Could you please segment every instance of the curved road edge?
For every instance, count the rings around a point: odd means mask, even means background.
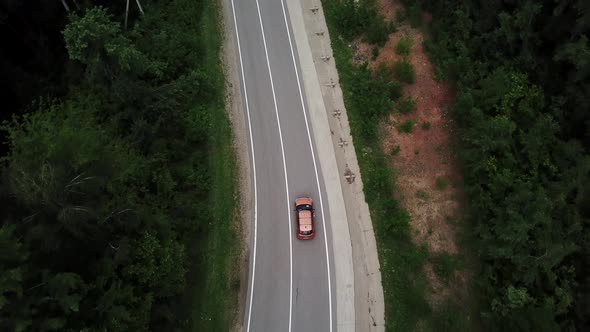
[[[384,305],[384,298],[376,243],[368,206],[365,200],[361,176],[345,109],[342,92],[338,84],[339,80],[333,57],[329,35],[320,0],[287,0],[291,23],[296,42],[302,74],[319,155],[329,201],[330,213],[332,217],[332,238],[336,275],[337,309],[337,331],[373,331],[380,332],[385,330]],[[346,169],[355,174],[354,182],[348,183],[344,177]],[[328,109],[341,111],[339,118],[328,116]],[[350,143],[348,148],[339,148],[340,138]],[[320,60],[323,56],[331,56],[329,61]],[[336,82],[334,86],[327,86],[332,82]]]

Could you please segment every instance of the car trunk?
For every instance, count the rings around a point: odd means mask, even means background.
[[[303,210],[299,212],[299,216],[300,230],[303,231],[308,231],[312,230],[312,212],[308,210]]]

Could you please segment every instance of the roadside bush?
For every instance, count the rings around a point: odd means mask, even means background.
[[[371,22],[367,28],[366,35],[366,41],[371,44],[375,44],[379,46],[384,46],[388,39],[390,31],[389,26],[383,19],[383,18],[378,15],[375,19],[371,20]]]
[[[401,83],[393,78],[394,74],[393,73],[392,67],[384,63],[380,63],[373,71],[373,75],[380,81],[384,89],[389,92],[389,98],[391,101],[395,101],[399,99],[402,95],[403,87]]]
[[[406,121],[399,125],[398,126],[397,128],[399,132],[404,133],[411,133],[413,130],[414,125],[414,121],[412,120],[406,120]]]
[[[437,177],[436,182],[436,189],[441,190],[443,190],[447,188],[449,182],[448,178],[444,177]]]
[[[407,96],[399,101],[398,106],[399,113],[406,114],[416,110],[416,102],[411,96]]]
[[[394,33],[398,31],[398,26],[396,22],[389,22],[388,24],[389,34]]]
[[[422,200],[427,200],[429,197],[428,193],[424,191],[420,190],[416,192],[416,197]]]
[[[373,47],[372,52],[372,59],[374,62],[377,58],[379,54],[379,47]]]
[[[355,0],[343,0],[337,5],[326,9],[335,17],[335,21],[338,28],[338,33],[346,39],[350,40],[357,36],[365,34],[365,39],[368,43],[383,46],[387,40],[389,35],[396,27],[387,23],[379,13],[375,5],[375,1],[363,1],[359,3]]]
[[[406,11],[402,8],[398,8],[400,9],[397,9],[395,15],[395,19],[397,23],[402,23],[407,19],[407,15]]]
[[[389,95],[391,100],[394,101],[400,98],[402,94],[403,85],[398,81],[396,80],[391,80],[388,84]]]
[[[434,266],[434,270],[438,277],[447,282],[451,278],[455,271],[459,270],[461,267],[461,262],[458,257],[451,255],[447,253],[443,253],[434,255],[430,258]]]
[[[422,26],[422,8],[420,2],[416,0],[402,0],[403,7],[404,8],[395,13],[398,20],[403,21],[407,20],[413,28],[418,28]]]
[[[431,331],[470,331],[474,330],[473,327],[468,324],[465,318],[465,313],[457,309],[466,304],[460,303],[457,298],[445,300],[443,303],[439,304],[437,310],[433,314],[431,325]]]
[[[396,78],[401,81],[405,83],[412,84],[415,82],[415,72],[413,67],[409,61],[405,60],[397,60],[393,65],[393,71]]]
[[[414,28],[418,28],[422,26],[422,9],[420,5],[417,2],[412,5],[409,6],[405,9],[407,18],[408,18],[410,25]]]
[[[406,56],[409,55],[412,45],[412,41],[410,37],[408,36],[404,36],[399,40],[395,46],[395,52],[400,55]]]

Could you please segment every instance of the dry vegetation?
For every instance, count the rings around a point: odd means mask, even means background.
[[[377,57],[374,47],[358,38],[354,42],[355,60],[359,62],[367,61],[372,69],[383,65],[390,67],[396,61],[406,58],[413,66],[415,73],[415,84],[404,84],[403,97],[411,96],[416,102],[416,110],[408,113],[392,112],[388,120],[382,124],[383,134],[383,150],[391,156],[391,165],[396,171],[396,187],[399,199],[412,216],[411,226],[413,239],[417,245],[426,244],[433,254],[445,254],[456,255],[458,250],[453,222],[460,219],[461,176],[452,151],[450,134],[452,130],[451,120],[446,116],[445,111],[450,102],[450,91],[447,85],[435,80],[434,68],[423,48],[423,32],[405,23],[398,22],[397,31],[391,34],[385,46],[379,49]],[[424,268],[433,290],[431,299],[432,303],[438,303],[450,294],[456,295],[451,284],[441,279],[440,274],[434,273],[433,263],[427,263]],[[397,1],[378,0],[380,12],[388,22],[395,22],[397,13],[402,7]],[[402,38],[410,38],[412,43],[408,56],[399,55],[395,47]],[[415,122],[414,129],[409,133],[399,131],[399,125],[409,120]],[[465,271],[454,272],[455,282],[464,281]],[[430,18],[424,15],[425,21]]]

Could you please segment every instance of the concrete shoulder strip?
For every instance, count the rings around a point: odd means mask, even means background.
[[[347,217],[335,154],[331,136],[331,132],[318,78],[304,24],[300,2],[296,0],[287,0],[287,5],[297,49],[306,96],[319,159],[326,189],[331,220],[332,237],[332,245],[334,256],[334,261],[336,292],[336,319],[338,331],[354,331],[355,324],[354,291],[354,276],[351,243]]]

